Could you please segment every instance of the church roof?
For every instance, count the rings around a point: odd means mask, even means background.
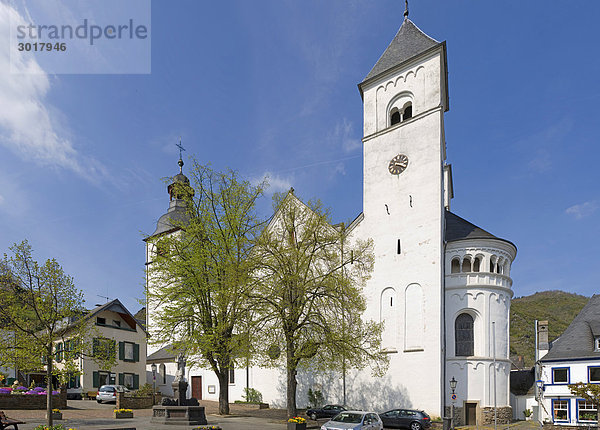
[[[424,52],[441,43],[428,36],[417,27],[410,19],[406,18],[392,41],[371,70],[365,78],[364,82],[383,73],[396,66]]]
[[[154,361],[175,361],[179,352],[173,349],[173,345],[169,344],[148,356],[146,360],[147,362]]]
[[[446,221],[446,241],[448,242],[466,239],[500,239],[490,233],[449,211],[446,211],[445,215]]]
[[[574,319],[561,336],[553,342],[550,350],[541,360],[541,362],[588,358],[600,359],[600,351],[595,351],[595,338],[600,336],[600,295],[594,295]]]

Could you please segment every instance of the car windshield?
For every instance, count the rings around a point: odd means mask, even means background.
[[[342,412],[333,418],[332,421],[338,422],[349,423],[360,423],[362,422],[363,414],[354,413]]]
[[[108,386],[102,386],[99,391],[102,392],[114,392],[116,388]]]

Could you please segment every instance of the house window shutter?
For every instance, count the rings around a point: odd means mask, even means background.
[[[125,345],[124,342],[119,342],[119,360],[124,360],[125,357],[124,348]]]
[[[98,388],[99,386],[99,375],[97,371],[94,371],[93,374],[93,386],[94,388]]]
[[[139,362],[139,344],[134,344],[133,347],[134,362]]]
[[[119,373],[118,375],[119,385],[124,385],[124,375],[123,373]]]
[[[134,374],[133,377],[133,389],[139,389],[139,376],[138,374]]]

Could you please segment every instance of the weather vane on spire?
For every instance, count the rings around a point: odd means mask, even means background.
[[[182,151],[185,151],[184,147],[182,145],[181,140],[181,136],[178,144],[176,144],[176,146],[179,150],[180,155],[179,159],[178,164],[180,167],[180,173],[182,173],[183,162],[182,157]]]
[[[405,0],[405,8],[404,15],[405,19],[408,19],[409,12],[408,7],[408,0]]]

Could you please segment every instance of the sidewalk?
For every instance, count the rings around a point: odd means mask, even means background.
[[[157,429],[192,429],[194,426],[165,425],[150,423],[152,413],[150,409],[134,410],[134,419],[114,419],[114,404],[98,404],[94,401],[68,401],[68,407],[62,410],[64,420],[57,421],[53,424],[62,424],[66,429],[71,428],[82,430],[134,429],[138,430]],[[247,409],[233,404],[230,408],[231,415],[225,417],[218,414],[218,402],[201,401],[200,405],[205,407],[208,425],[219,425],[225,430],[286,429],[286,411],[281,409]],[[19,426],[20,430],[32,430],[38,425],[46,423],[44,410],[5,410],[6,415],[11,418],[24,421],[27,423]],[[310,428],[319,428],[318,424],[309,420]]]

